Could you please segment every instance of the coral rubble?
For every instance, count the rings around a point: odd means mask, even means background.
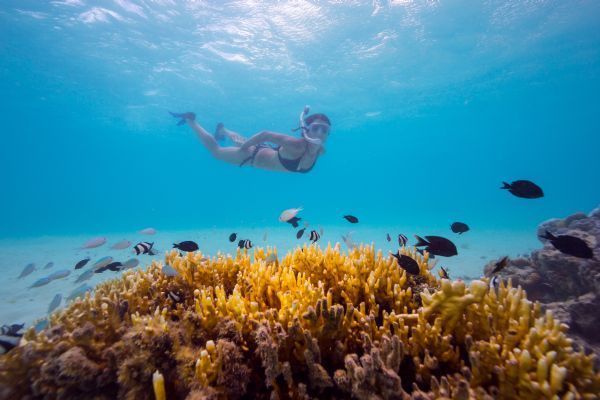
[[[22,344],[0,358],[0,398],[199,399],[249,398],[268,399],[350,398],[363,399],[487,399],[594,398],[600,391],[600,373],[593,367],[593,357],[574,350],[565,325],[527,299],[525,291],[508,283],[490,291],[486,280],[470,282],[439,280],[430,273],[428,255],[401,249],[419,262],[419,275],[406,274],[394,259],[368,246],[358,246],[345,255],[337,245],[323,250],[314,245],[296,249],[281,259],[274,257],[275,249],[238,250],[235,257],[220,254],[208,260],[200,251],[181,256],[175,250],[166,255],[165,263],[178,273],[164,273],[162,264],[155,262],[144,271],[126,271],[121,278],[105,283],[50,318],[49,327],[37,334],[30,328]]]

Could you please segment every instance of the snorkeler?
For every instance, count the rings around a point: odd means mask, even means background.
[[[190,112],[181,114],[170,112],[174,117],[181,118],[178,125],[186,123],[194,130],[203,144],[211,153],[217,159],[240,166],[249,165],[266,170],[305,173],[310,171],[314,166],[318,157],[325,152],[324,144],[328,137],[331,126],[329,118],[323,114],[306,115],[310,109],[306,105],[300,116],[300,129],[302,134],[300,138],[292,137],[284,134],[268,131],[262,131],[247,139],[237,133],[225,128],[222,124],[218,124],[214,136],[209,133],[196,122],[194,113]],[[220,146],[218,141],[228,138],[233,142],[234,146]]]

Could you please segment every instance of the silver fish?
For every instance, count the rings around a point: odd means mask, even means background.
[[[95,248],[101,246],[106,243],[106,238],[102,237],[98,237],[89,240],[80,248],[85,249]]]
[[[94,276],[94,269],[88,269],[88,270],[79,275],[77,279],[76,278],[75,283],[80,283],[85,281],[89,279],[93,276]]]
[[[28,264],[27,264],[18,277],[18,279],[22,278],[32,273],[35,269],[35,265],[34,263],[30,263]]]
[[[53,280],[50,276],[49,276],[38,279],[28,288],[35,288],[43,286],[49,283]]]
[[[267,264],[272,264],[277,262],[277,256],[275,253],[271,253],[266,257],[265,262]]]
[[[131,244],[131,242],[127,240],[122,240],[112,245],[111,248],[112,249],[120,250],[128,248]]]
[[[54,263],[52,262],[48,262],[44,267],[44,269],[49,269],[53,267],[54,265]]]
[[[348,249],[352,250],[353,249],[358,246],[353,242],[351,236],[353,232],[348,232],[345,236],[343,235],[341,236]]]
[[[70,270],[68,270],[64,269],[66,270],[61,270],[57,271],[47,277],[50,278],[52,280],[64,278],[70,275]]]
[[[57,308],[59,307],[62,301],[62,295],[60,294],[56,294],[51,302],[50,302],[47,313],[50,314]]]
[[[139,231],[140,234],[151,235],[153,235],[157,233],[156,229],[149,227],[150,228],[146,228]]]
[[[97,269],[102,268],[110,264],[113,260],[114,259],[110,256],[100,258],[94,265],[93,263],[93,269]]]
[[[86,284],[82,284],[73,290],[69,295],[66,300],[71,301],[77,298],[78,297],[82,297],[84,296],[86,292],[91,291],[94,289],[90,286]]]
[[[134,268],[138,266],[140,262],[139,261],[137,258],[132,258],[122,263],[122,266],[121,270],[124,270]]]
[[[34,324],[34,329],[37,334],[47,327],[49,322],[47,318],[43,318],[39,320]]]
[[[167,276],[172,277],[177,275],[177,271],[174,268],[167,264],[165,264],[162,268],[162,272]]]

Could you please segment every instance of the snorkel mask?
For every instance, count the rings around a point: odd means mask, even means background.
[[[328,118],[322,114],[314,114],[307,118],[306,115],[309,111],[309,106],[305,106],[300,116],[300,128],[302,131],[302,135],[305,140],[312,144],[319,145],[323,145],[323,139],[313,136],[325,136],[329,134],[330,128],[330,124]]]

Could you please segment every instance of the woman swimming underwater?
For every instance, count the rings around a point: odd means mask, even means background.
[[[327,140],[331,126],[329,118],[323,114],[314,114],[306,116],[310,108],[306,106],[300,116],[300,128],[303,137],[298,138],[279,133],[268,131],[262,131],[247,139],[237,133],[227,129],[219,123],[214,136],[210,134],[196,122],[194,113],[170,113],[175,117],[181,119],[178,125],[186,123],[194,130],[204,145],[216,159],[242,166],[247,164],[259,168],[275,171],[307,173],[312,169],[318,157],[326,151],[323,145]],[[223,147],[217,142],[223,140],[227,137],[233,142],[235,146]]]

